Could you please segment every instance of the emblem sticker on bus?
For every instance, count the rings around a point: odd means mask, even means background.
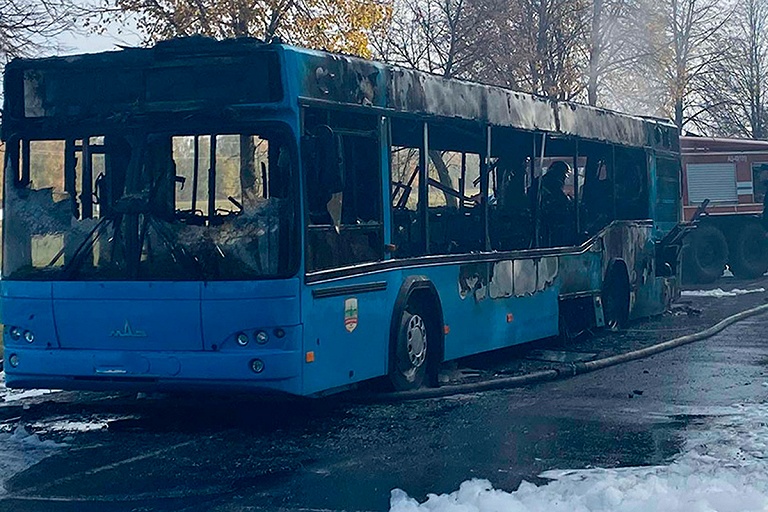
[[[123,330],[118,329],[113,331],[110,335],[112,337],[147,337],[145,331],[140,330],[132,328],[128,320],[126,319]]]
[[[354,331],[358,324],[358,305],[357,298],[352,297],[345,300],[344,317],[344,322],[346,330],[350,333]]]

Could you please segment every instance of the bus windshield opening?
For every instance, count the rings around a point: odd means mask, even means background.
[[[7,279],[84,280],[239,280],[286,276],[295,270],[297,244],[294,239],[296,202],[293,196],[296,161],[296,146],[286,130],[272,128],[259,131],[185,134],[127,133],[54,140],[21,140],[10,144],[7,159],[5,213],[7,219],[2,272]]]

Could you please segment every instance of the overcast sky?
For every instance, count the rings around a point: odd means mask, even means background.
[[[121,34],[119,32],[119,27],[115,25],[109,29],[108,33],[103,35],[95,34],[88,34],[73,32],[67,32],[58,37],[58,42],[61,49],[58,55],[68,55],[82,53],[91,53],[119,49],[117,45],[128,46],[137,46],[140,41],[140,37],[132,27],[124,27]]]

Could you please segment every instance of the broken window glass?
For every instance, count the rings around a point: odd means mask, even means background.
[[[375,116],[347,116],[320,110],[306,109],[305,114],[304,159],[307,178],[309,221],[307,228],[307,272],[382,260],[384,255],[381,162],[379,140],[379,118]]]
[[[294,187],[290,186],[295,174],[296,151],[286,132],[271,128],[263,133],[235,133],[187,135],[151,134],[112,135],[53,141],[21,141],[9,160],[15,181],[7,187],[4,274],[7,278],[40,279],[156,279],[192,280],[243,279],[286,275],[296,264]]]

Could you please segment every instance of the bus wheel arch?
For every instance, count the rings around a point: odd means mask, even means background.
[[[627,322],[629,318],[630,300],[630,286],[628,269],[626,263],[621,258],[616,258],[611,261],[606,270],[601,291],[605,324],[609,329],[618,329],[623,327]]]
[[[437,384],[437,373],[443,357],[444,343],[443,313],[438,293],[433,283],[424,276],[409,276],[400,288],[393,310],[390,333],[388,377],[395,390],[401,391],[419,388],[425,384],[433,386]]]

